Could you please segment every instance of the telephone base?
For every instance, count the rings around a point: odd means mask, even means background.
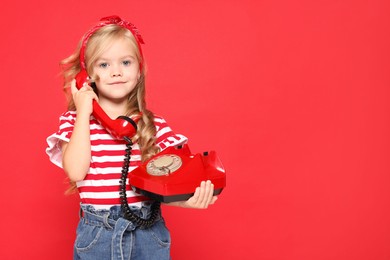
[[[179,194],[175,195],[165,196],[151,192],[134,187],[132,187],[134,191],[145,196],[150,198],[156,201],[162,202],[163,203],[167,203],[179,201],[185,201],[192,197],[194,194],[195,193],[187,194]],[[221,188],[219,189],[215,189],[213,195],[215,196],[221,194],[221,193],[223,189]]]
[[[129,182],[135,191],[141,194],[157,201],[164,202],[184,201],[189,199],[194,193],[197,187],[204,181],[209,180],[214,186],[214,194],[218,196],[226,185],[226,176],[224,168],[215,151],[211,151],[200,154],[192,154],[189,149],[188,145],[184,144],[183,146],[177,147],[169,147],[148,161],[133,170],[129,175]]]

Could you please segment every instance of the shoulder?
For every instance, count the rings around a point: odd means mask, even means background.
[[[76,117],[76,111],[65,111],[67,112],[63,112],[60,116],[60,118],[69,119],[75,119]]]
[[[154,124],[157,126],[155,127],[163,126],[167,125],[167,122],[164,117],[155,114],[154,117]]]
[[[75,121],[76,117],[76,111],[67,111],[63,113],[59,116],[59,121],[61,125],[65,124],[69,124],[73,125]]]
[[[154,117],[154,123],[157,124],[161,124],[166,123],[166,121],[162,116],[158,115],[155,114]]]

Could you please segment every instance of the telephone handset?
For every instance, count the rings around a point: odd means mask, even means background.
[[[136,122],[139,120],[140,116],[135,118],[131,118],[126,116],[120,116],[116,119],[111,119],[100,106],[96,100],[93,100],[93,115],[108,132],[115,137],[119,139],[131,138],[135,135],[137,130],[137,126]],[[76,86],[79,90],[83,85],[85,83],[89,83],[88,81],[89,77],[86,70],[82,69],[75,77],[76,81]]]

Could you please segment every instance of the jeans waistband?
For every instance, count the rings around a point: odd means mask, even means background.
[[[119,219],[123,219],[124,215],[120,206],[114,206],[107,210],[96,210],[93,206],[87,205],[81,205],[81,210],[80,212],[85,222],[97,226],[101,226],[105,227],[113,230]],[[136,215],[144,219],[149,219],[151,212],[151,205],[143,205],[141,208],[132,206],[130,206],[131,211]],[[130,222],[128,229],[134,230],[138,226],[134,223]],[[156,219],[157,222],[161,217],[161,212]]]

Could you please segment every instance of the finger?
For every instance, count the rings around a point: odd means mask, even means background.
[[[99,101],[99,100],[98,96],[94,93],[94,98],[93,99],[97,101],[98,103]]]
[[[206,186],[206,182],[204,181],[202,181],[200,187],[200,193],[198,203],[197,207],[198,206],[200,208],[204,208],[205,204],[207,201],[206,194],[207,196]]]
[[[96,100],[98,103],[99,99],[97,95],[93,90],[91,87],[90,92],[90,93],[92,97],[92,99]]]
[[[73,95],[79,91],[82,92],[92,90],[92,89],[88,84],[84,83],[82,87],[79,89],[76,85],[76,81],[74,78],[71,82],[71,91],[72,95]]]
[[[205,198],[203,206],[205,208],[207,208],[212,198],[213,192],[213,185],[209,179],[206,183],[205,188]]]
[[[83,83],[83,88],[89,91],[89,90],[93,91],[93,88],[86,82]]]
[[[217,196],[213,196],[211,201],[210,204],[211,205],[215,203],[217,201],[218,197]]]
[[[191,205],[189,206],[193,206],[197,204],[200,194],[200,187],[197,187],[195,190],[195,192],[193,196],[189,199],[188,200],[187,202]]]
[[[92,87],[90,86],[86,83],[82,84],[84,85],[79,89],[80,92],[93,91]]]
[[[211,181],[208,181],[209,185],[209,188],[207,198],[206,206],[210,205],[211,202],[213,198],[214,189],[214,185],[215,184],[211,183]]]

